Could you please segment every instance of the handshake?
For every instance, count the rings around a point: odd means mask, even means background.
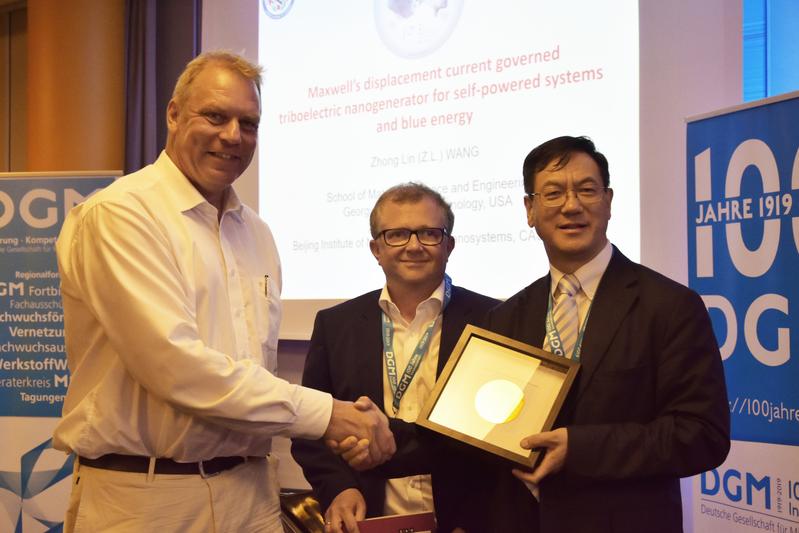
[[[331,418],[327,429],[323,437],[328,447],[335,453],[340,456],[354,469],[360,471],[371,469],[385,462],[392,457],[396,450],[396,444],[385,415],[368,397],[362,396],[354,403],[334,399]]]

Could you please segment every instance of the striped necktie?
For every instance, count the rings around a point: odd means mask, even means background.
[[[559,294],[555,303],[552,314],[554,324],[562,344],[565,357],[572,358],[578,335],[579,325],[579,318],[576,295],[580,288],[579,280],[573,275],[567,274],[560,279],[557,290]]]

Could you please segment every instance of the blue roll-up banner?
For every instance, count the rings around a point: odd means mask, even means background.
[[[687,197],[689,285],[701,294],[710,313],[724,362],[732,426],[732,449],[723,466],[695,477],[693,488],[694,532],[799,532],[799,327],[799,119],[799,93],[791,93],[689,120],[687,127]]]
[[[51,435],[61,411],[69,380],[63,335],[63,314],[55,249],[55,242],[66,214],[72,207],[114,180],[114,172],[77,174],[53,173],[0,174],[0,442],[0,531],[29,532],[61,531],[69,495],[72,460],[62,452],[51,449]]]

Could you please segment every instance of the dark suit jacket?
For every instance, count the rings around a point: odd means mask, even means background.
[[[376,470],[362,473],[355,472],[327,449],[323,442],[295,439],[292,443],[292,455],[302,468],[323,510],[328,507],[337,494],[348,488],[358,488],[364,495],[367,505],[367,516],[380,516],[383,512],[386,479],[425,473],[432,473],[434,498],[439,526],[445,527],[462,512],[458,494],[467,487],[460,479],[467,469],[458,458],[459,448],[446,440],[420,431],[415,424],[389,418],[398,449],[392,460]],[[361,396],[367,396],[378,406],[383,407],[383,384],[381,322],[379,289],[317,313],[302,380],[302,385],[329,392],[337,399],[354,401]],[[478,322],[498,301],[459,287],[453,287],[451,299],[444,312],[437,373],[440,373],[466,324]]]
[[[542,532],[681,532],[682,524],[679,478],[693,475],[720,465],[729,450],[729,412],[722,362],[706,308],[697,293],[649,269],[630,261],[614,247],[612,259],[598,286],[585,331],[582,349],[581,369],[554,427],[568,428],[568,453],[563,471],[544,480],[541,485],[540,523]],[[535,346],[543,344],[550,277],[546,275],[489,313],[486,328]],[[532,518],[518,507],[526,489],[506,474],[496,473],[511,495],[506,494],[493,501],[495,531],[527,530],[522,522]]]

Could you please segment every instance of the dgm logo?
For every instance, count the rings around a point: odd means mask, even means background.
[[[747,139],[736,147],[728,162],[721,199],[714,199],[711,175],[711,149],[707,148],[693,158],[695,182],[694,200],[695,210],[696,275],[698,279],[715,277],[718,258],[713,254],[725,252],[736,272],[746,278],[759,278],[767,274],[774,264],[780,248],[781,232],[786,231],[792,233],[793,243],[784,253],[799,253],[799,219],[793,205],[793,191],[799,188],[799,150],[794,156],[791,174],[791,190],[782,190],[778,166],[773,152],[766,143],[758,139]],[[761,317],[766,313],[778,313],[788,317],[790,301],[782,294],[767,292],[745,302],[734,302],[721,294],[703,294],[702,298],[708,308],[720,310],[726,323],[727,336],[720,348],[722,359],[727,359],[734,353],[739,337],[739,321],[743,318],[743,337],[748,353],[763,365],[771,367],[781,366],[790,360],[790,328],[776,327],[776,349],[767,348],[761,340],[762,331]],[[742,197],[742,190],[745,171],[752,166],[755,170],[762,192],[754,197]],[[714,240],[724,235],[726,250],[714,247]],[[746,241],[760,243],[753,249],[748,248]],[[748,224],[748,231],[744,231],[744,224]]]
[[[749,472],[742,474],[738,469],[728,469],[720,473],[718,469],[701,473],[701,494],[708,496],[716,496],[721,492],[730,502],[739,502],[744,501],[746,505],[751,506],[757,501],[757,506],[762,505],[763,509],[770,510],[772,506],[771,479],[768,475],[758,478]]]
[[[28,191],[22,196],[17,204],[12,196],[0,190],[0,230],[8,225],[18,214],[24,223],[32,228],[40,229],[53,227],[62,220],[72,207],[83,201],[96,191],[84,196],[74,189],[67,188],[62,191],[57,191],[41,188],[36,188]]]

